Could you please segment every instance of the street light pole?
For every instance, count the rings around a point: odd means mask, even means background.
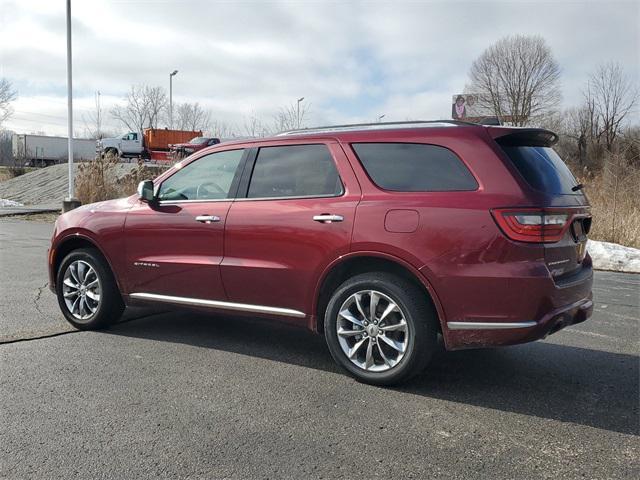
[[[377,120],[377,123],[380,123],[382,120],[386,115],[387,114],[383,114],[379,116]]]
[[[66,0],[66,24],[67,46],[67,85],[68,107],[68,197],[63,200],[63,213],[78,207],[81,203],[74,196],[73,152],[73,116],[72,93],[72,48],[71,25],[71,0]]]
[[[300,104],[304,99],[304,97],[302,97],[297,100],[297,127],[299,130],[300,126]]]
[[[169,104],[170,129],[173,129],[173,118],[172,97],[172,79],[178,72],[178,70],[174,70],[173,72],[169,74],[170,86],[170,106]]]

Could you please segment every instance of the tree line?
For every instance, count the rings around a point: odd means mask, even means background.
[[[141,131],[147,128],[168,128],[172,125],[173,129],[205,132],[213,137],[226,138],[242,136],[253,137],[263,137],[285,130],[290,130],[302,127],[308,119],[310,104],[303,101],[280,107],[270,121],[265,121],[254,112],[244,117],[240,125],[233,125],[218,119],[214,119],[211,111],[197,102],[175,103],[170,114],[169,100],[164,87],[143,85],[132,85],[122,102],[112,107],[107,113],[124,128],[130,131]],[[93,112],[83,117],[87,135],[94,138],[101,138],[114,135],[115,131],[106,133],[102,125],[105,114],[97,98]]]
[[[585,81],[581,94],[582,98],[580,104],[561,110],[561,69],[546,41],[540,36],[515,35],[503,38],[486,49],[472,64],[469,71],[469,82],[464,91],[477,99],[476,111],[484,115],[497,117],[505,123],[517,126],[547,127],[563,137],[559,146],[568,158],[582,167],[593,169],[603,169],[606,155],[624,150],[630,161],[639,162],[637,144],[640,139],[637,123],[633,124],[631,117],[638,105],[638,87],[620,63],[608,62],[598,65]]]

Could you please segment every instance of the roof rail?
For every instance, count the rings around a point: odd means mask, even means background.
[[[388,129],[397,127],[406,128],[414,128],[463,125],[479,125],[475,123],[456,120],[434,120],[430,121],[418,120],[413,121],[382,122],[372,123],[365,123],[338,125],[332,125],[298,129],[280,132],[275,136],[283,136],[297,134],[334,132],[354,130],[365,130]]]

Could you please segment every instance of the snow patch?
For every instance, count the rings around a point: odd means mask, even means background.
[[[20,207],[24,206],[23,204],[18,202],[6,199],[1,199],[0,197],[0,208],[13,207]]]
[[[613,243],[589,240],[587,244],[587,249],[593,261],[593,268],[601,270],[608,270],[632,273],[640,273],[640,249],[628,247]]]

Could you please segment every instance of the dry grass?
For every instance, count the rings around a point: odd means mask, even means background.
[[[166,167],[150,167],[141,162],[130,172],[118,178],[119,162],[116,156],[108,154],[102,158],[98,158],[90,162],[79,164],[75,182],[75,192],[78,199],[85,204],[116,198],[125,197],[135,193],[138,184],[141,180],[156,178]]]
[[[17,166],[2,166],[0,169],[0,181],[2,181],[17,177],[35,169],[31,168]]]
[[[592,207],[593,222],[589,237],[594,240],[607,241],[633,247],[640,248],[640,167],[630,165],[614,155],[610,155],[605,163],[605,168],[597,175],[582,174],[580,181],[585,184],[585,189]]]
[[[75,181],[75,193],[77,197],[83,204],[87,204],[120,197],[119,192],[116,186],[118,162],[117,158],[111,155],[106,155],[93,161],[79,164],[77,170]]]

